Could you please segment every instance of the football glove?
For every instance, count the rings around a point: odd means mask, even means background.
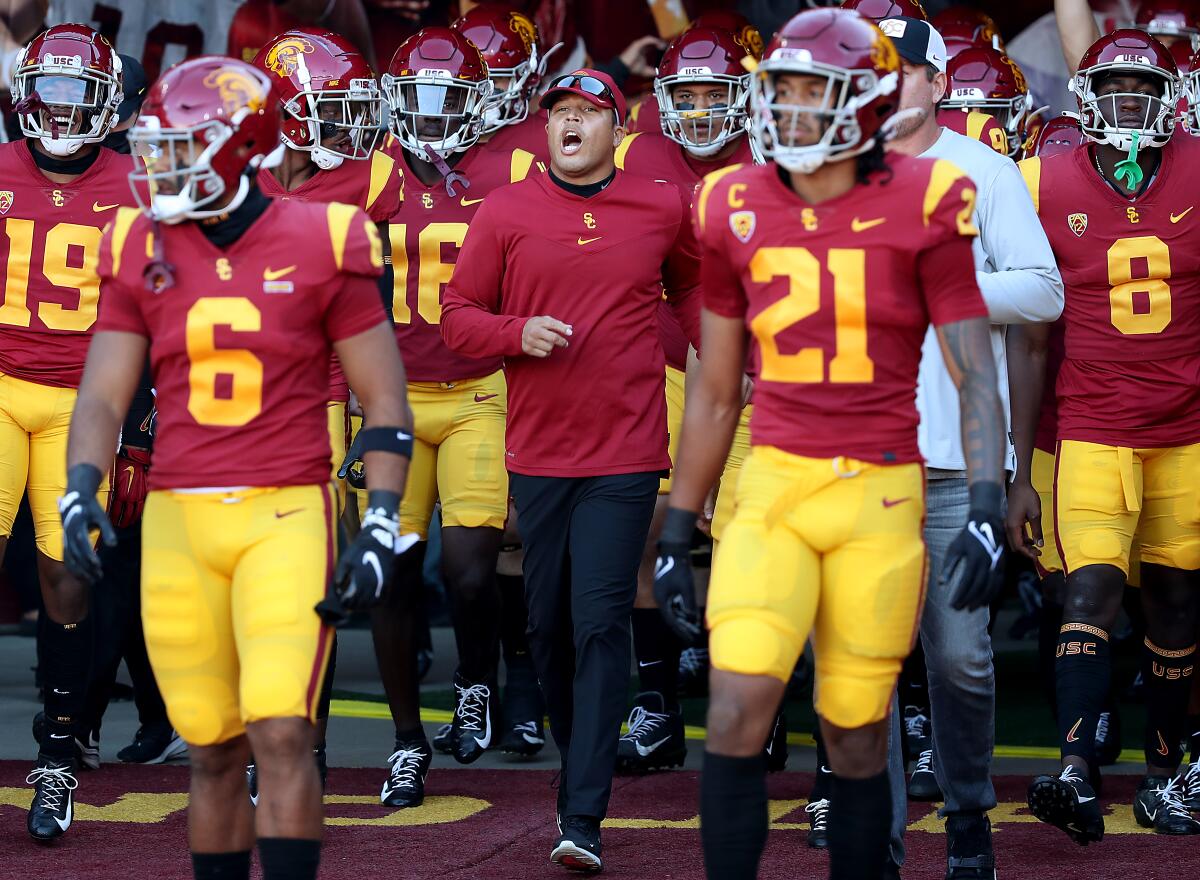
[[[101,579],[102,571],[100,560],[95,550],[91,532],[98,529],[105,545],[111,547],[117,545],[117,535],[105,512],[95,498],[103,475],[98,468],[90,464],[77,464],[69,470],[65,495],[57,501],[63,528],[63,562],[67,569],[84,584],[90,585]]]
[[[150,451],[123,446],[117,455],[114,466],[113,491],[110,497],[108,513],[114,526],[121,528],[132,526],[141,519],[147,494],[150,459]]]
[[[1003,493],[1002,487],[995,483],[977,483],[970,486],[970,506],[967,523],[948,548],[940,579],[943,587],[950,590],[950,606],[956,610],[975,610],[990,605],[1000,592],[1004,583],[1004,553],[1005,543],[1004,520],[1001,514]]]
[[[700,620],[695,597],[695,587],[690,559],[691,539],[698,517],[695,512],[671,508],[667,514],[658,548],[654,577],[654,595],[660,612],[667,626],[685,646],[697,645],[702,641],[704,633]]]
[[[351,487],[361,490],[366,490],[365,466],[362,460],[362,429],[355,436],[338,470],[337,475],[339,479],[345,479]]]

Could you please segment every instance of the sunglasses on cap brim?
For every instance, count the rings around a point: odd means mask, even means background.
[[[589,94],[607,101],[614,110],[617,105],[614,97],[608,86],[596,77],[584,74],[569,74],[561,77],[552,84],[546,92],[552,92],[556,90],[577,88]]]

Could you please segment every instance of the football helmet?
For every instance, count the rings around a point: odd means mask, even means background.
[[[337,168],[344,159],[361,160],[369,158],[382,133],[382,95],[373,72],[359,51],[338,34],[308,28],[295,28],[277,36],[262,47],[252,62],[272,81],[280,102],[283,142],[291,149],[309,153],[314,163],[323,170]]]
[[[1169,140],[1176,124],[1176,105],[1181,93],[1177,69],[1170,52],[1153,37],[1138,29],[1117,29],[1096,41],[1082,57],[1078,71],[1068,84],[1078,102],[1081,128],[1087,138],[1096,143],[1109,144],[1121,150],[1130,150],[1133,134],[1138,133],[1140,147],[1161,147]],[[1160,85],[1160,95],[1152,96],[1135,93],[1112,93],[1100,96],[1096,93],[1102,80],[1111,75],[1140,75]],[[1117,104],[1121,98],[1135,98],[1144,103],[1145,108],[1140,126],[1119,126]],[[1113,124],[1106,120],[1101,110],[1102,101],[1107,103],[1114,119]]]
[[[1188,44],[1180,42],[1173,45],[1170,50],[1175,61],[1183,84],[1181,102],[1177,105],[1185,130],[1192,135],[1200,135],[1200,52],[1187,54]]]
[[[25,137],[38,139],[43,148],[52,155],[62,157],[73,155],[85,144],[101,143],[117,124],[119,106],[123,98],[120,82],[122,64],[115,50],[106,38],[89,27],[78,24],[60,24],[46,30],[17,52],[12,63],[12,96],[21,131]]]
[[[729,32],[692,27],[681,34],[668,46],[658,67],[654,90],[659,107],[663,134],[696,156],[703,157],[715,155],[732,139],[746,132],[746,106],[750,76],[741,61],[748,56],[745,48]],[[674,94],[676,87],[691,83],[718,84],[726,89],[726,101],[699,110],[691,103],[675,103]]]
[[[959,52],[947,66],[948,92],[942,103],[944,109],[977,110],[992,115],[1006,132],[1010,156],[1016,156],[1025,138],[1024,125],[1032,109],[1032,101],[1026,81],[1018,66],[1005,53],[990,47],[974,47]]]
[[[1142,0],[1135,21],[1135,26],[1158,39],[1165,45],[1183,41],[1193,52],[1200,48],[1200,17],[1192,5],[1182,0]]]
[[[450,26],[474,43],[486,62],[493,89],[484,111],[484,134],[489,134],[507,125],[518,124],[527,118],[531,99],[545,70],[545,57],[540,55],[539,33],[534,22],[522,13],[481,3]]]
[[[852,158],[872,148],[884,123],[898,107],[902,73],[896,46],[873,22],[854,11],[826,8],[802,11],[781,27],[769,44],[752,78],[751,134],[764,159],[772,159],[789,171],[809,174],[824,163]],[[779,75],[807,75],[826,79],[824,98],[815,105],[784,104],[777,99],[776,80]],[[818,119],[823,130],[818,141],[810,145],[788,144],[785,133],[802,125],[805,117]]]
[[[1002,50],[1003,45],[994,21],[982,11],[969,7],[956,5],[947,8],[933,17],[931,24],[942,37],[946,45],[948,59],[953,57],[964,49],[975,47],[989,47]]]
[[[1080,128],[1079,121],[1075,114],[1064,114],[1046,121],[1030,144],[1026,147],[1023,159],[1035,156],[1046,157],[1070,151],[1087,142]]]
[[[140,208],[152,219],[166,223],[217,216],[236,209],[248,194],[253,174],[281,159],[279,103],[267,75],[253,65],[226,57],[204,56],[183,61],[168,70],[149,90],[137,122],[130,131],[131,151],[142,160],[129,177]],[[232,198],[224,202],[222,197],[232,192]]]
[[[749,21],[746,17],[735,11],[729,10],[710,10],[699,15],[691,24],[689,28],[724,31],[732,35],[737,44],[756,61],[761,60],[764,49],[764,41],[758,28]]]
[[[428,27],[409,38],[397,49],[382,80],[384,96],[389,109],[388,128],[403,147],[422,160],[428,161],[427,148],[443,159],[454,153],[465,151],[477,142],[483,132],[484,112],[493,89],[487,65],[476,45],[461,32],[444,27]]]
[[[928,21],[928,16],[919,0],[845,0],[841,8],[855,10],[861,15],[877,23],[882,20],[890,18],[903,17],[915,18]]]

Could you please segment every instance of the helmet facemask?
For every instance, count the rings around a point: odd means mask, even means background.
[[[713,74],[703,67],[701,72],[693,72],[685,68],[681,73],[657,78],[653,87],[659,105],[661,130],[666,137],[684,147],[690,154],[702,158],[711,157],[719,152],[733,139],[745,133],[747,125],[748,76]],[[698,108],[689,101],[676,102],[675,93],[680,87],[692,84],[699,91],[708,89],[715,85],[725,89],[725,99],[706,108]]]
[[[519,124],[528,117],[530,96],[540,74],[540,61],[535,44],[530,58],[510,68],[489,67],[489,77],[492,83],[492,92],[486,102],[483,115],[483,134],[490,134],[505,126]]]
[[[488,99],[494,89],[490,79],[479,82],[457,78],[444,71],[427,69],[410,76],[395,77],[385,74],[383,78],[384,95],[389,107],[389,130],[405,148],[422,160],[427,160],[426,147],[443,158],[468,149],[478,141],[483,132],[483,118]]]
[[[1069,82],[1069,87],[1079,101],[1081,128],[1086,137],[1096,143],[1111,145],[1123,151],[1131,149],[1134,134],[1139,135],[1139,147],[1161,147],[1169,140],[1176,124],[1176,107],[1180,94],[1179,84],[1175,78],[1153,68],[1131,68],[1125,63],[1107,63],[1082,70]],[[1158,80],[1161,85],[1158,95],[1135,92],[1112,92],[1101,95],[1098,91],[1106,78],[1115,75],[1135,75]],[[1121,103],[1132,98],[1142,104],[1141,119],[1137,124],[1120,125]]]
[[[1018,153],[1024,140],[1022,133],[1026,122],[1030,117],[1033,106],[1032,97],[1027,93],[1010,98],[987,97],[981,88],[967,86],[953,88],[948,96],[942,101],[940,109],[977,110],[992,116],[1006,132],[1010,158]]]
[[[41,63],[24,64],[19,56],[14,66],[13,98],[22,133],[25,137],[38,139],[47,153],[60,157],[73,156],[84,144],[102,143],[118,122],[118,109],[123,97],[119,82],[120,60],[114,56],[115,76],[81,66],[76,56],[46,56]]]

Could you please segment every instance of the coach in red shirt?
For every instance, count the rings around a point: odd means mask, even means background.
[[[606,813],[629,672],[629,625],[640,555],[651,522],[659,476],[669,468],[663,375],[664,359],[656,329],[656,309],[664,290],[692,341],[699,339],[699,261],[688,208],[673,185],[616,171],[613,156],[624,135],[625,99],[606,74],[584,69],[557,79],[541,101],[549,113],[550,171],[493,191],[477,212],[443,299],[441,331],[449,347],[476,357],[503,355],[508,385],[506,459],[522,537],[532,651],[547,701],[552,733],[564,758],[559,796],[561,833],[551,858],[569,867],[600,868],[599,823]]]

